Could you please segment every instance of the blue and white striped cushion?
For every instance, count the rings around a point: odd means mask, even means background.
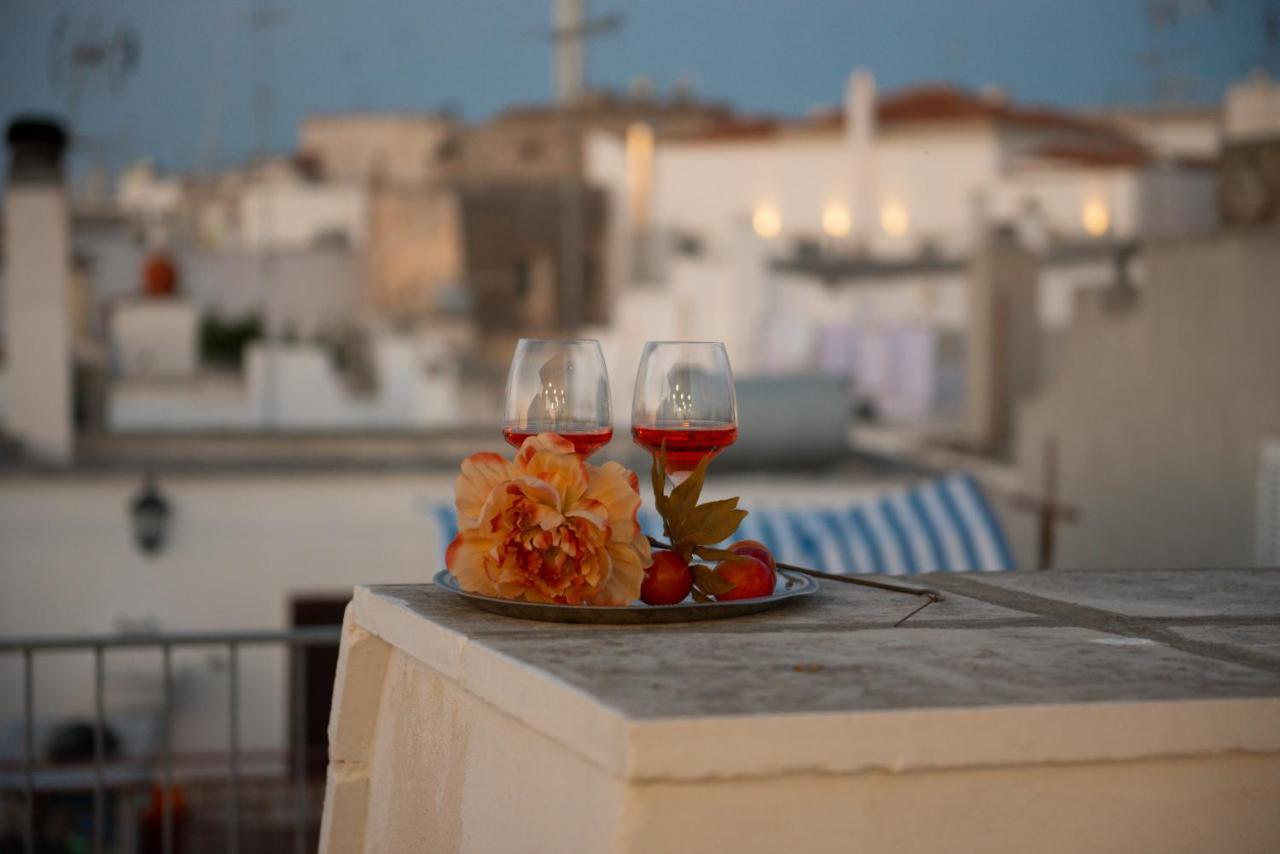
[[[841,506],[753,507],[734,538],[762,540],[781,561],[840,574],[908,574],[926,572],[972,572],[1013,570],[1014,566],[1008,543],[992,509],[975,478],[965,473],[924,482],[870,499]],[[451,504],[432,505],[431,513],[442,534],[442,544],[447,545],[457,533],[456,514]],[[662,538],[661,519],[650,507],[640,510],[641,527],[652,536]]]

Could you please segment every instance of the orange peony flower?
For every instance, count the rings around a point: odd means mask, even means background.
[[[625,605],[638,598],[644,570],[651,562],[649,546],[636,518],[641,501],[636,474],[612,461],[596,467],[577,457],[570,443],[556,433],[543,433],[527,438],[511,462],[494,453],[476,453],[464,461],[454,490],[460,531],[446,552],[446,565],[465,590],[489,596],[546,603]]]

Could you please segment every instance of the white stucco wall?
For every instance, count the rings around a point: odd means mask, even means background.
[[[1260,69],[1247,79],[1236,84],[1228,89],[1224,102],[1224,133],[1227,139],[1233,142],[1247,142],[1276,137],[1280,132],[1280,84]]]
[[[165,432],[282,429],[320,431],[363,429],[384,430],[409,430],[457,424],[462,419],[457,376],[443,342],[396,336],[377,336],[372,340],[375,387],[366,391],[355,391],[344,381],[327,350],[311,344],[255,343],[247,348],[242,378],[235,379],[207,376],[180,383],[130,380],[114,382],[108,393],[107,421],[112,430],[124,432]]]
[[[714,250],[731,251],[733,233],[750,225],[752,212],[765,205],[776,210],[781,220],[781,241],[794,236],[816,237],[822,235],[824,209],[833,203],[854,214],[852,162],[846,139],[836,132],[736,142],[700,141],[659,143],[655,164],[654,221],[660,226],[706,236]],[[975,194],[994,180],[997,163],[996,135],[988,126],[975,123],[940,129],[894,131],[877,137],[873,152],[874,199],[869,207],[876,219],[869,233],[859,229],[848,238],[866,240],[880,254],[891,256],[912,253],[922,239],[930,239],[943,250],[958,250],[972,238]],[[907,213],[907,232],[900,236],[887,234],[879,218],[888,205],[896,205]],[[597,173],[626,166],[599,146],[597,150]],[[617,190],[625,192],[618,174]]]
[[[1079,523],[1060,527],[1058,567],[1246,566],[1254,563],[1257,486],[1263,441],[1280,435],[1280,288],[1280,242],[1272,230],[1196,241],[1153,245],[1144,251],[1145,281],[1137,306],[1125,313],[1104,312],[1097,294],[1087,294],[1074,326],[1061,343],[1056,377],[1023,410],[1018,427],[1018,458],[1024,485],[1039,490],[1044,440],[1053,436],[1059,447],[1061,497],[1083,510]],[[1034,522],[1022,515],[1009,521],[1015,534],[1029,542]]]
[[[360,246],[364,243],[368,219],[367,191],[357,183],[312,183],[294,180],[260,181],[246,188],[240,197],[240,217],[243,245],[249,248],[295,249],[309,247],[321,240],[340,235],[350,246]]]
[[[782,219],[782,234],[821,233],[822,201],[828,197],[842,197],[847,194],[846,157],[840,136],[775,141],[660,143],[656,152],[653,196],[654,220],[659,226],[705,235],[716,250],[728,251],[725,241],[736,231],[749,226],[753,210],[759,205],[770,205],[777,209]]]
[[[109,336],[116,368],[123,376],[176,379],[192,377],[198,369],[198,317],[196,307],[188,301],[177,299],[139,299],[119,302],[112,307],[109,324]]]
[[[441,544],[422,502],[449,497],[453,478],[414,475],[162,476],[160,484],[174,511],[170,544],[155,558],[144,557],[132,542],[127,505],[140,486],[137,476],[72,476],[49,479],[13,477],[0,479],[0,636],[111,633],[126,627],[181,631],[287,628],[290,598],[298,594],[346,596],[354,584],[371,581],[425,582],[435,572]],[[226,744],[225,650],[195,649],[175,653],[178,685],[176,742],[182,750],[216,749]],[[285,655],[274,648],[246,648],[242,654],[242,728],[245,748],[284,746],[287,730]],[[39,657],[36,668],[36,709],[41,719],[92,713],[92,665],[88,653]],[[159,653],[123,652],[107,655],[108,713],[119,711],[140,696],[159,703]],[[0,731],[21,715],[20,672],[15,656],[0,658]]]

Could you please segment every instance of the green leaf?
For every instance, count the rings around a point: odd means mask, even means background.
[[[712,545],[722,541],[733,534],[747,515],[747,511],[737,508],[738,497],[701,504],[691,511],[684,525],[683,536],[698,545]]]
[[[736,586],[722,577],[710,567],[700,564],[695,564],[690,567],[694,576],[695,584],[699,589],[710,595],[717,596],[728,592]]]

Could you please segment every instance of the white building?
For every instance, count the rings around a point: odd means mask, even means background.
[[[950,345],[940,332],[963,337],[966,327],[965,266],[991,229],[1008,225],[1043,256],[1041,314],[1048,327],[1069,322],[1070,289],[1111,279],[1113,247],[1141,238],[1204,232],[1215,227],[1214,174],[1204,167],[1157,160],[1146,146],[1101,121],[1056,110],[1014,105],[997,93],[973,94],[947,87],[919,87],[878,99],[869,74],[860,71],[852,76],[845,109],[800,121],[740,120],[694,134],[656,136],[637,128],[623,139],[598,133],[587,144],[591,175],[612,192],[610,259],[622,351],[629,354],[638,335],[628,325],[651,326],[655,311],[671,313],[668,330],[727,341],[740,373],[827,370],[850,374],[873,398],[877,385],[906,397],[876,400],[882,410],[905,417],[925,417],[954,397],[960,382],[938,358]]]
[[[1273,80],[1264,71],[1257,71],[1246,80],[1231,87],[1227,93],[1224,106],[1224,134],[1231,142],[1244,142],[1273,139],[1280,135],[1280,84]]]
[[[330,353],[320,345],[305,343],[254,343],[247,348],[243,373],[236,376],[210,373],[189,377],[181,382],[150,376],[117,378],[107,394],[107,425],[117,433],[249,432],[276,430],[323,432],[344,431],[407,431],[456,425],[461,418],[458,383],[453,356],[441,340],[377,334],[371,341],[372,387],[356,387],[337,368]]]
[[[324,244],[357,247],[364,245],[368,220],[368,192],[357,182],[328,182],[310,181],[294,175],[253,183],[245,187],[239,198],[240,243],[248,250],[304,249]]]
[[[275,158],[214,175],[171,176],[160,174],[150,161],[139,161],[123,171],[117,183],[115,200],[118,211],[139,227],[149,245],[188,243],[225,250],[284,251],[326,246],[361,247],[365,242],[368,218],[368,184],[355,178],[322,179],[308,172],[307,163],[288,158]]]

